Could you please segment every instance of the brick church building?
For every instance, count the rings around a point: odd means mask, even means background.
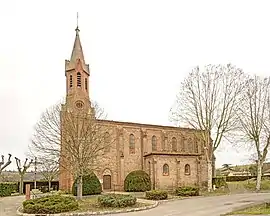
[[[132,171],[137,170],[143,170],[148,173],[151,179],[152,188],[159,189],[170,189],[178,186],[189,185],[196,185],[200,186],[207,181],[207,163],[204,149],[202,144],[201,131],[185,128],[126,122],[103,120],[98,120],[99,124],[113,128],[112,132],[116,139],[102,160],[102,168],[96,171],[96,174],[102,184],[104,190],[116,189],[122,191],[125,177]],[[90,73],[89,64],[86,64],[80,39],[78,26],[76,32],[75,40],[70,60],[65,60],[66,92],[66,101],[63,105],[64,108],[86,105],[91,112],[91,107],[89,91],[89,79]],[[61,170],[59,178],[60,189],[65,190],[70,190],[73,183],[72,175],[66,170]]]

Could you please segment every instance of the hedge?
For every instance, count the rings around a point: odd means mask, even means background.
[[[149,176],[145,171],[141,170],[137,170],[130,172],[127,176],[124,181],[124,190],[128,192],[143,192],[151,190],[151,181]]]
[[[254,178],[255,178],[256,180],[257,176],[226,176],[226,182],[242,181],[246,181],[246,180]],[[213,179],[213,183],[215,181],[214,179],[216,179],[217,178],[213,178]]]
[[[153,190],[151,191],[146,191],[146,198],[152,200],[164,200],[168,198],[168,193],[167,191],[157,190]]]
[[[1,182],[0,185],[0,197],[10,196],[13,193],[18,191],[18,185],[16,181],[16,183],[14,182]]]
[[[100,194],[102,191],[102,187],[100,182],[96,175],[93,172],[88,175],[83,176],[83,190],[82,195],[84,196],[89,195]],[[73,185],[72,190],[73,195],[77,196],[77,178]]]
[[[112,207],[116,208],[118,207],[122,208],[124,207],[131,206],[135,205],[137,200],[136,197],[132,196],[132,195],[114,194],[106,194],[108,195],[103,195],[98,197],[98,202],[101,206],[108,207]]]
[[[188,186],[182,186],[184,187],[180,187],[175,190],[176,195],[179,196],[198,196],[199,194],[199,189],[198,187]]]
[[[223,187],[228,188],[228,185],[226,181],[226,177],[224,176],[219,177],[213,178],[212,184],[216,186],[216,188],[218,188]]]
[[[33,214],[53,214],[65,212],[73,211],[77,210],[79,206],[77,200],[73,197],[67,196],[54,195],[50,196],[42,197],[40,198],[27,200],[23,202],[23,211],[24,213]]]

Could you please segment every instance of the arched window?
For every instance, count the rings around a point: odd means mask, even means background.
[[[191,165],[187,164],[185,166],[185,175],[190,175],[190,166]]]
[[[81,87],[81,73],[79,71],[77,74],[77,86],[80,87]]]
[[[87,78],[85,78],[85,90],[89,89],[88,88],[88,85]]]
[[[71,88],[73,84],[72,75],[70,75],[69,78],[69,84],[70,88]]]
[[[164,176],[168,176],[169,174],[169,168],[168,164],[164,164],[163,167],[163,174]]]
[[[110,143],[109,136],[110,136],[108,132],[106,132],[104,136],[104,150],[105,152],[109,152],[110,150]]]
[[[130,134],[129,139],[129,153],[131,154],[135,154],[135,138],[133,134]]]
[[[175,152],[177,151],[177,140],[174,136],[172,139],[172,151]]]
[[[155,135],[153,136],[152,137],[152,151],[157,151],[157,139]]]

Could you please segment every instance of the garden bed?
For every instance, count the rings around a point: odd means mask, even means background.
[[[98,201],[99,197],[102,197],[102,195],[98,195],[89,197],[85,198],[81,199],[83,200],[78,201],[78,208],[75,210],[67,212],[58,213],[57,215],[66,216],[92,214],[108,214],[124,212],[139,211],[148,209],[156,207],[158,204],[158,202],[145,200],[140,200],[139,198],[136,203],[131,205],[132,206],[120,207],[116,207],[102,206],[100,202]],[[44,216],[49,215],[54,215],[52,214],[27,214],[22,212],[23,210],[22,206],[17,212],[17,215],[26,216],[35,216],[40,215]],[[127,202],[126,197],[124,201],[126,204]]]
[[[98,196],[94,197],[92,197],[84,199],[80,201],[79,202],[79,209],[76,211],[74,212],[87,212],[92,211],[90,212],[105,211],[110,211],[122,209],[121,210],[136,208],[139,208],[144,207],[151,206],[151,203],[145,203],[137,202],[135,205],[126,207],[117,207],[119,208],[112,207],[108,207],[100,206],[98,203]]]

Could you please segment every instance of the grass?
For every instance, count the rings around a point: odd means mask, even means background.
[[[94,196],[94,197],[85,198],[85,199],[79,201],[79,209],[76,211],[74,212],[90,212],[103,211],[107,211],[123,209],[128,209],[141,207],[145,207],[150,205],[152,204],[146,203],[141,203],[137,202],[135,205],[123,208],[122,208],[104,207],[99,205],[97,201],[98,196]]]
[[[226,195],[230,193],[231,192],[227,189],[221,190],[223,189],[216,189],[215,191],[209,192],[207,191],[201,192],[202,197],[203,196],[217,196]]]
[[[227,182],[228,185],[231,192],[236,192],[241,191],[245,192],[246,191],[255,191],[256,184],[256,180],[252,179],[250,179],[250,180],[234,182]],[[261,190],[264,191],[269,191],[270,189],[270,180],[268,179],[263,179],[261,183]]]
[[[259,215],[263,214],[265,215],[270,214],[270,204],[268,203],[263,203],[265,204],[261,204],[249,207],[245,209],[236,211],[233,212],[228,214],[229,215],[240,215],[238,214],[247,215]]]

